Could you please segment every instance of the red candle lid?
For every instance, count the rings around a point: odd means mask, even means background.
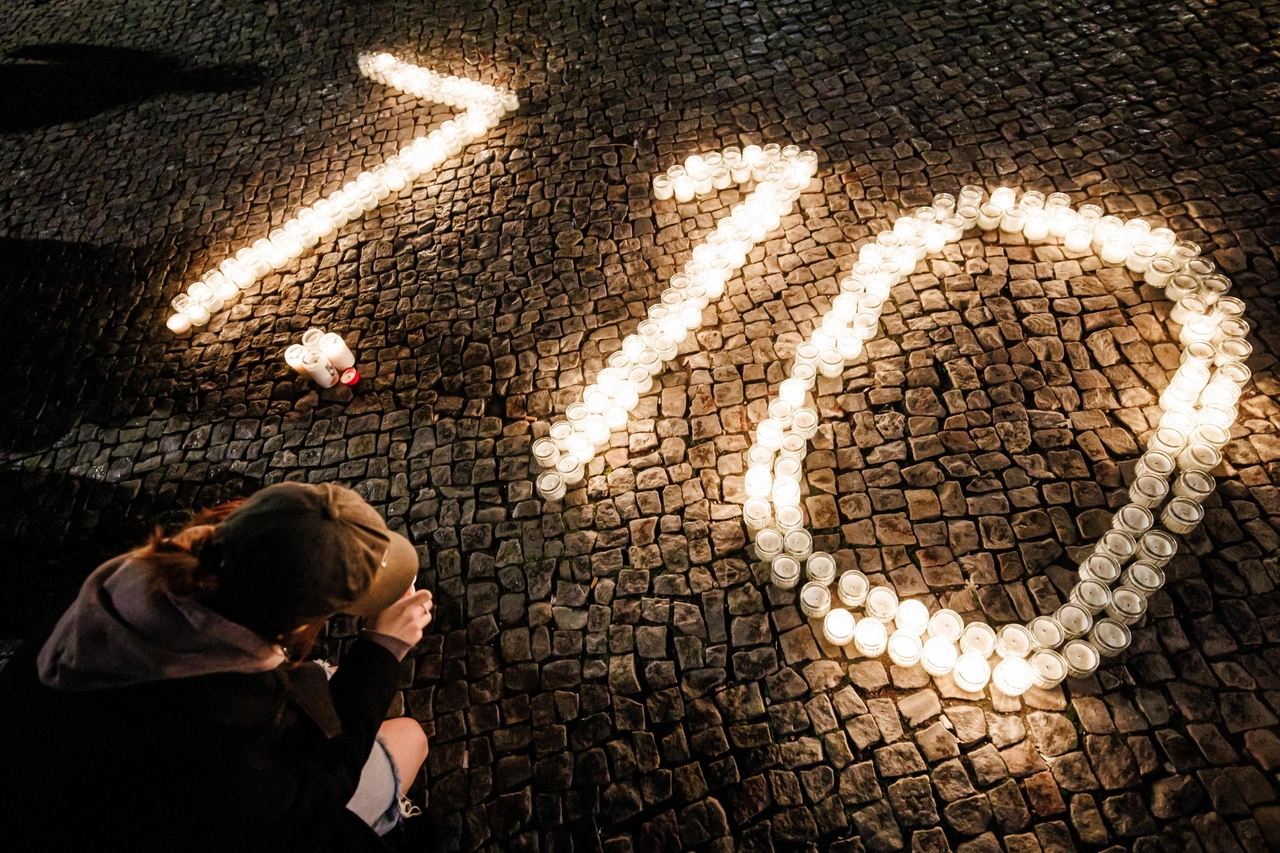
[[[357,370],[353,366],[342,371],[339,380],[341,384],[348,386],[353,386],[359,382],[360,376]]]

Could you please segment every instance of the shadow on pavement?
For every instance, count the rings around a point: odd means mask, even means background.
[[[262,67],[250,65],[228,65],[182,68],[180,60],[148,51],[108,46],[70,44],[24,45],[0,63],[0,133],[23,131],[54,124],[79,121],[116,107],[144,100],[166,92],[226,92],[259,86],[265,77]]]

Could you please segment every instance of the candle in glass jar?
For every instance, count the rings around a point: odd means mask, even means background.
[[[1015,697],[1023,695],[1033,685],[1034,673],[1029,661],[1021,657],[1005,657],[997,664],[992,673],[992,685],[1007,696]]]
[[[1126,586],[1120,586],[1113,591],[1111,604],[1107,607],[1106,611],[1109,617],[1126,625],[1133,625],[1138,623],[1146,612],[1147,604],[1146,597],[1134,589]]]
[[[996,634],[996,654],[1003,658],[1023,658],[1030,654],[1035,644],[1030,631],[1021,625],[1017,625],[1011,624],[1002,626]]]
[[[907,600],[900,603],[894,617],[895,624],[897,629],[917,637],[921,636],[928,627],[929,619],[928,607],[918,600]]]
[[[965,627],[960,639],[961,648],[964,653],[979,655],[985,660],[994,653],[997,640],[996,632],[988,624],[981,622],[969,622]]]
[[[1085,580],[1096,580],[1103,583],[1109,584],[1113,582],[1120,576],[1121,570],[1120,564],[1110,556],[1106,554],[1094,553],[1081,562],[1078,568],[1080,579]]]
[[[832,608],[825,616],[823,626],[823,633],[826,640],[830,643],[837,646],[845,646],[852,642],[855,629],[855,619],[849,611],[842,608]]]
[[[929,675],[937,677],[950,673],[956,664],[958,655],[954,644],[941,638],[935,637],[927,640],[922,647],[920,659],[922,666]]]
[[[1084,226],[1076,225],[1069,230],[1065,236],[1064,246],[1066,250],[1072,253],[1084,253],[1090,251],[1092,240],[1092,231]]]
[[[898,599],[896,594],[890,587],[880,586],[870,590],[867,596],[865,605],[867,617],[887,623],[893,619],[898,609]]]
[[[777,517],[777,525],[784,534],[796,529],[802,528],[803,522],[803,512],[798,506],[790,505],[777,506],[776,519]]]
[[[763,528],[756,533],[754,541],[757,557],[764,561],[770,561],[783,553],[783,538],[777,531],[770,528]]]
[[[965,626],[962,617],[953,610],[943,609],[934,613],[930,618],[928,624],[928,634],[931,638],[936,637],[955,643],[960,641]]]
[[[835,577],[836,564],[834,558],[828,553],[819,551],[811,553],[806,562],[806,571],[809,578],[814,581],[829,585]]]
[[[1067,673],[1069,677],[1078,679],[1087,677],[1096,671],[1100,662],[1100,656],[1097,649],[1090,642],[1080,639],[1072,639],[1063,648],[1062,654],[1067,666]]]
[[[182,313],[175,313],[166,320],[166,327],[176,336],[184,336],[191,333],[193,326],[191,319],[186,315]]]
[[[1054,649],[1061,645],[1065,639],[1065,634],[1059,622],[1051,616],[1038,616],[1030,621],[1027,627],[1037,648]]]
[[[965,652],[956,660],[952,674],[957,687],[961,690],[970,693],[978,693],[984,690],[991,678],[991,669],[985,657],[976,652]]]
[[[787,533],[784,539],[784,552],[798,561],[806,561],[812,552],[812,545],[813,537],[807,530],[799,529]]]
[[[555,471],[546,471],[537,478],[536,483],[540,496],[545,500],[555,501],[562,500],[566,493],[566,488],[559,474]]]
[[[887,643],[888,634],[884,623],[874,618],[865,618],[858,621],[854,630],[854,644],[859,654],[865,657],[877,657],[884,653]]]
[[[1124,652],[1128,647],[1131,641],[1131,633],[1128,627],[1120,621],[1110,618],[1104,618],[1096,622],[1089,636],[1089,641],[1103,657],[1114,657]]]
[[[1060,653],[1051,649],[1040,649],[1033,653],[1029,660],[1033,673],[1033,684],[1038,688],[1045,690],[1051,689],[1059,684],[1067,677],[1067,666],[1065,660]]]
[[[861,607],[865,601],[869,590],[869,580],[865,574],[857,570],[848,570],[841,575],[838,585],[838,593],[841,600],[848,607]]]
[[[810,581],[803,585],[799,597],[801,610],[807,617],[812,619],[824,617],[830,609],[831,603],[830,592],[826,584]]]
[[[542,468],[554,468],[560,457],[560,451],[555,442],[549,438],[542,438],[535,441],[532,446],[532,451],[535,462]]]
[[[564,455],[559,458],[555,464],[555,469],[566,487],[574,487],[583,481],[585,477],[584,463],[573,455]]]
[[[895,630],[888,639],[888,652],[891,660],[896,666],[907,667],[913,666],[921,660],[922,646],[919,636],[908,631],[902,630]]]
[[[785,555],[778,555],[773,558],[771,566],[771,578],[774,585],[782,589],[793,589],[800,577],[800,564],[792,558]]]

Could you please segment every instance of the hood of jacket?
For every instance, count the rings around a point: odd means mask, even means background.
[[[70,691],[87,691],[218,673],[259,673],[273,670],[286,661],[280,650],[246,627],[229,620],[198,603],[150,591],[146,569],[128,553],[102,564],[88,577],[71,607],[64,613],[36,659],[40,681],[51,688]]]

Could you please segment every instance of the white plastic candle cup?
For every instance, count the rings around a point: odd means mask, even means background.
[[[784,429],[781,425],[771,419],[765,419],[757,426],[756,435],[756,442],[772,450],[777,450],[781,444]]]
[[[669,175],[665,174],[654,175],[652,186],[655,200],[667,200],[673,197],[673,182]]]
[[[963,619],[956,611],[948,609],[942,609],[932,614],[929,619],[927,631],[929,638],[937,637],[955,643],[960,641],[964,627]]]
[[[1109,617],[1127,625],[1137,624],[1145,614],[1147,607],[1147,599],[1138,590],[1122,585],[1114,590],[1112,594],[1112,601],[1105,612]]]
[[[840,599],[847,606],[853,608],[862,607],[867,597],[870,587],[869,580],[865,574],[857,570],[850,570],[841,574],[837,589]]]
[[[801,529],[788,532],[784,538],[784,549],[785,553],[798,561],[802,562],[808,559],[812,552],[813,537],[809,531]]]
[[[560,451],[555,442],[549,438],[541,438],[532,443],[532,453],[535,461],[541,468],[554,468],[560,457]]]
[[[1103,611],[1110,602],[1111,596],[1110,590],[1105,584],[1091,580],[1084,580],[1076,584],[1070,595],[1070,601],[1088,610],[1091,615],[1095,616]]]
[[[803,406],[808,387],[803,381],[797,378],[789,378],[781,383],[779,390],[779,400],[793,407],[793,411],[788,414],[788,423],[794,412],[794,407]],[[772,404],[770,410],[772,417]]]
[[[1127,533],[1113,528],[1103,533],[1095,547],[1095,553],[1111,558],[1117,565],[1115,573],[1108,578],[1097,577],[1109,584],[1119,575],[1119,568],[1131,559],[1136,551],[1136,543],[1133,537]],[[1109,573],[1109,567],[1097,567],[1097,572]]]
[[[1163,257],[1156,257],[1151,260],[1144,274],[1144,281],[1153,287],[1164,288],[1169,282],[1178,269],[1177,264],[1169,258]]]
[[[747,469],[744,479],[744,485],[747,495],[753,498],[766,498],[771,494],[773,483],[772,471],[769,467],[753,466]]]
[[[1092,240],[1092,231],[1084,226],[1076,225],[1069,230],[1065,236],[1064,246],[1067,251],[1076,254],[1084,253],[1090,251]]]
[[[842,608],[833,608],[825,616],[823,626],[823,634],[828,643],[837,646],[845,646],[852,642],[855,631],[855,619],[849,611]]]
[[[310,378],[323,388],[329,388],[338,383],[339,374],[328,361],[322,353],[308,350],[303,357],[303,364],[307,374]]]
[[[1107,237],[1101,248],[1100,257],[1103,262],[1110,265],[1120,265],[1125,263],[1129,256],[1131,245],[1130,241],[1122,234],[1114,234]],[[1098,239],[1095,231],[1095,245]]]
[[[1113,517],[1112,528],[1121,531],[1136,539],[1149,530],[1154,522],[1154,517],[1149,508],[1131,503],[1121,507]]]
[[[788,401],[780,398],[776,398],[768,405],[768,410],[770,418],[780,424],[784,429],[790,426],[795,409],[794,405]]]
[[[829,585],[835,578],[836,564],[834,558],[827,552],[818,551],[810,554],[806,561],[806,572],[809,579],[813,581]]]
[[[1062,645],[1066,638],[1061,624],[1054,617],[1044,615],[1033,618],[1026,626],[1031,634],[1035,648],[1055,649]]]
[[[803,524],[803,513],[798,505],[785,505],[776,507],[776,516],[779,529],[786,533],[801,528]]]
[[[1121,564],[1109,554],[1094,552],[1081,562],[1078,567],[1079,576],[1083,580],[1095,580],[1109,585],[1119,578],[1121,571]]]
[[[994,653],[997,641],[996,631],[986,623],[974,621],[966,624],[960,639],[960,647],[964,653],[978,655],[984,660]]]
[[[1132,503],[1151,509],[1157,507],[1163,502],[1168,490],[1168,481],[1154,474],[1141,474],[1134,479],[1129,490],[1129,497]]]
[[[564,455],[559,458],[555,464],[555,469],[566,487],[572,487],[577,485],[585,479],[585,470],[583,462],[571,455]]]
[[[235,258],[228,258],[221,263],[219,267],[220,271],[239,288],[243,290],[253,284],[256,279],[251,269]]]
[[[1033,653],[1028,661],[1033,671],[1033,682],[1034,686],[1043,690],[1048,690],[1058,686],[1067,676],[1067,665],[1062,655],[1055,650],[1042,648]]]
[[[789,432],[784,435],[778,454],[778,459],[775,465],[775,476],[781,476],[798,481],[802,470],[802,461],[805,457],[807,445],[805,439],[794,432]],[[781,466],[784,461],[788,463],[785,467]]]
[[[920,651],[920,665],[924,666],[924,671],[936,678],[955,669],[956,661],[959,656],[956,651],[955,643],[938,637],[932,637],[924,641],[924,646]]]
[[[1025,223],[1022,230],[1024,235],[1028,241],[1043,241],[1049,236],[1050,228],[1050,217],[1044,210],[1028,210]]]
[[[889,657],[893,664],[902,667],[912,667],[921,661],[922,644],[919,636],[903,630],[896,630],[889,636],[887,646]]]
[[[813,408],[803,407],[796,411],[793,417],[791,429],[805,439],[810,439],[817,432],[818,424],[818,414]]]
[[[1122,653],[1129,647],[1132,635],[1127,625],[1117,620],[1109,618],[1104,618],[1096,622],[1089,636],[1089,641],[1102,657],[1113,657]]]
[[[961,690],[968,693],[980,693],[985,689],[991,678],[991,669],[986,658],[979,653],[973,652],[965,652],[955,661],[952,675],[956,685]]]
[[[568,421],[557,421],[551,425],[548,436],[562,453],[568,451],[568,442],[574,434],[573,426]]]
[[[1221,452],[1209,444],[1198,442],[1191,442],[1178,454],[1177,461],[1180,468],[1185,471],[1194,471],[1207,472],[1212,470],[1220,464],[1222,459]]]
[[[888,634],[885,623],[873,618],[865,618],[858,621],[854,631],[854,644],[857,651],[861,656],[870,658],[877,657],[884,653],[887,644]]]
[[[581,432],[575,431],[566,444],[566,450],[564,454],[572,457],[584,466],[594,458],[596,451],[596,445],[588,434]]]
[[[1199,282],[1196,277],[1184,272],[1179,272],[1171,276],[1165,286],[1165,297],[1171,301],[1176,303],[1187,297],[1196,294],[1199,288]]]
[[[991,191],[991,203],[995,204],[1002,212],[1014,204],[1016,200],[1016,192],[1013,188],[1005,187],[1001,187]]]
[[[696,193],[696,182],[691,178],[686,175],[674,179],[673,184],[673,193],[676,201],[680,203],[685,203],[691,201],[694,197]]]
[[[1091,643],[1082,639],[1072,639],[1063,647],[1062,654],[1067,666],[1067,675],[1072,678],[1085,678],[1093,674],[1098,668],[1100,661],[1100,656],[1097,648]]]
[[[772,500],[776,507],[799,507],[801,493],[799,483],[789,480],[781,480],[774,483],[771,495]]]
[[[762,468],[768,470],[772,468],[775,457],[775,451],[763,445],[756,443],[749,447],[747,453],[747,463],[749,468]]]
[[[1135,467],[1135,476],[1140,476],[1148,474],[1161,479],[1166,479],[1172,474],[1176,467],[1175,457],[1159,449],[1146,451],[1139,459],[1138,463]]]
[[[956,214],[962,221],[964,230],[968,230],[978,225],[980,214],[979,204],[969,203],[962,203],[957,206]]]
[[[594,444],[597,450],[603,449],[609,445],[611,437],[611,432],[602,415],[592,414],[583,420],[583,430]]]
[[[536,481],[537,488],[540,495],[544,500],[557,501],[564,499],[567,489],[561,477],[556,471],[546,471],[539,475]]]
[[[755,532],[754,543],[757,556],[761,561],[771,562],[783,552],[783,536],[776,530],[767,527]]]
[[[1066,207],[1048,210],[1049,222],[1049,232],[1052,237],[1062,241],[1078,223],[1078,217],[1073,210]]]
[[[1127,568],[1122,580],[1122,585],[1132,588],[1144,596],[1149,597],[1162,588],[1165,581],[1165,575],[1159,566],[1145,561],[1140,561],[1132,564]]]
[[[191,318],[180,311],[169,315],[169,319],[164,321],[165,326],[175,335],[178,337],[191,334]]]
[[[1016,697],[1023,695],[1034,684],[1034,670],[1026,659],[1019,657],[1003,658],[996,666],[992,673],[992,683],[995,688],[1007,696]]]
[[[980,203],[985,196],[985,192],[980,186],[974,185],[964,185],[961,189],[957,197],[957,203],[962,204],[966,203],[975,204]]]
[[[1149,240],[1138,240],[1133,243],[1126,261],[1126,268],[1136,273],[1145,273],[1157,255],[1156,246]]]
[[[627,426],[629,409],[634,407],[635,403],[633,403],[629,406],[619,403],[608,406],[603,415],[607,427],[611,432],[623,429]],[[634,390],[630,392],[634,395]]]
[[[651,389],[653,384],[653,374],[644,364],[639,364],[628,371],[628,380],[637,396],[648,393]],[[651,355],[657,361],[656,353],[649,351],[646,355]]]
[[[993,202],[988,202],[978,206],[978,213],[976,221],[977,227],[983,231],[990,231],[994,230],[1000,226],[1003,213],[1003,211],[998,205]]]
[[[1204,509],[1199,503],[1185,498],[1174,498],[1167,505],[1161,515],[1161,520],[1164,526],[1173,533],[1182,534],[1191,533],[1204,517]]]
[[[896,627],[899,631],[906,632],[918,637],[923,635],[928,628],[929,620],[929,614],[927,606],[919,601],[910,599],[900,603],[894,618]]]
[[[785,555],[780,555],[773,558],[771,565],[771,575],[774,585],[783,589],[792,589],[798,583],[800,576],[800,564],[792,558]]]
[[[882,622],[891,622],[898,611],[898,594],[886,586],[878,586],[871,589],[867,594],[867,601],[866,606],[867,616]]]
[[[829,589],[825,584],[811,581],[804,584],[801,589],[799,597],[800,607],[805,616],[811,619],[821,619],[827,614],[831,606],[831,597]]]
[[[1001,627],[997,633],[996,654],[1003,658],[1015,657],[1024,658],[1034,649],[1034,640],[1030,631],[1025,626],[1011,623]]]
[[[224,302],[207,283],[200,281],[189,285],[188,292],[190,297],[205,307],[211,314],[215,314],[222,310]]]
[[[844,368],[844,358],[838,348],[832,347],[821,351],[819,358],[819,369],[822,376],[830,378],[836,378],[842,375]]]
[[[762,498],[750,498],[743,505],[743,518],[749,534],[754,536],[772,522],[772,510],[768,501]]]
[[[342,370],[351,367],[355,364],[355,357],[341,336],[335,333],[329,333],[322,336],[319,343],[320,350],[335,368]]]
[[[1189,499],[1202,504],[1214,491],[1216,484],[1213,477],[1204,471],[1188,470],[1179,475],[1173,486],[1173,492],[1176,497]]]

